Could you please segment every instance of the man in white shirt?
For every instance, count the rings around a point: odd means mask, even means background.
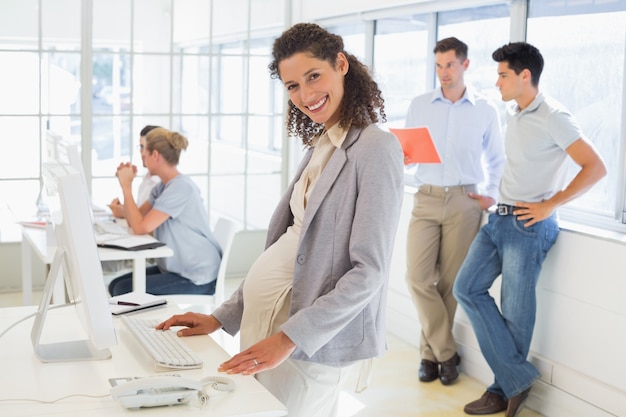
[[[160,183],[160,179],[157,175],[152,175],[148,172],[146,172],[138,189],[137,200],[137,204],[140,206],[147,201],[154,186]],[[103,261],[102,264],[103,270],[108,273],[112,272],[116,273],[122,269],[130,267],[132,262],[128,260],[122,260],[120,261]],[[125,218],[124,206],[120,200],[116,196],[109,205],[109,207],[114,217],[119,218]],[[145,145],[145,136],[152,130],[160,126],[146,125],[140,132],[140,150],[142,150]],[[142,163],[145,169],[145,164],[143,152],[140,152]]]
[[[160,182],[159,177],[146,172],[139,187],[136,202],[139,207],[149,198],[152,188]],[[118,198],[114,198],[109,206],[114,216],[118,218],[123,218],[125,217],[123,205]],[[160,126],[147,125],[140,131],[140,150],[145,146],[145,137],[150,131]],[[145,163],[143,153],[139,152],[142,158],[142,164],[145,168]]]
[[[407,283],[421,323],[419,380],[429,382],[439,378],[442,384],[449,385],[458,379],[457,366],[460,361],[452,331],[457,303],[452,294],[454,280],[470,245],[479,228],[483,211],[496,203],[498,185],[504,164],[504,154],[499,117],[495,104],[465,84],[464,74],[469,65],[467,45],[456,38],[452,37],[438,41],[434,50],[436,71],[442,87],[417,97],[410,104],[405,127],[428,126],[442,160],[441,164],[418,164],[415,175],[417,187],[407,240]],[[477,190],[480,183],[482,191]]]

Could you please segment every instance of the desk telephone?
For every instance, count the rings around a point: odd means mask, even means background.
[[[176,374],[164,376],[113,378],[109,380],[112,387],[110,391],[113,398],[119,400],[122,405],[127,408],[155,407],[159,406],[183,404],[192,401],[195,397],[202,406],[208,402],[209,395],[205,389],[205,385],[218,391],[232,391],[235,387],[234,381],[228,378],[216,376],[210,376],[198,380]]]

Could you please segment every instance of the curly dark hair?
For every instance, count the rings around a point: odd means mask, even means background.
[[[280,80],[279,63],[299,52],[306,52],[315,58],[327,61],[335,69],[338,54],[343,53],[347,58],[350,68],[344,78],[344,95],[339,110],[340,114],[339,127],[353,126],[362,128],[379,121],[385,122],[384,101],[380,90],[370,74],[369,69],[354,56],[344,51],[343,39],[339,36],[331,33],[316,24],[308,23],[299,23],[286,30],[281,36],[274,41],[272,54],[273,60],[268,66],[272,78]],[[300,137],[305,145],[310,145],[314,137],[324,130],[324,125],[315,122],[297,108],[290,99],[288,103],[289,108],[286,124],[289,133]]]

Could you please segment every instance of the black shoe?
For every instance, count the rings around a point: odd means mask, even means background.
[[[428,360],[423,359],[420,363],[419,374],[419,380],[423,382],[430,382],[436,380],[439,376],[439,367],[438,363]]]
[[[530,387],[525,390],[519,394],[509,399],[505,417],[516,417],[517,413],[522,407],[528,396],[531,388]]]
[[[494,414],[503,411],[507,409],[507,401],[501,396],[492,392],[486,391],[481,398],[466,405],[464,411],[466,414],[477,415]]]
[[[459,355],[456,353],[448,360],[440,363],[441,367],[439,378],[442,384],[445,385],[450,385],[458,379],[459,375],[457,367],[460,363],[461,359]]]

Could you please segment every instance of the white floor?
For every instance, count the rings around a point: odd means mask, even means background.
[[[416,348],[390,335],[388,339],[389,351],[382,357],[374,361],[371,381],[368,389],[360,394],[355,394],[356,374],[342,393],[340,404],[340,417],[456,417],[467,416],[463,411],[463,405],[482,396],[485,388],[481,383],[461,373],[458,383],[445,387],[437,381],[429,383],[420,383],[417,377],[419,364],[419,356]],[[0,295],[0,307],[18,306],[22,304],[22,293],[6,293]],[[230,352],[237,351],[237,339],[225,337],[225,349]],[[540,415],[525,408],[517,417],[541,417]],[[35,292],[33,302],[38,304],[41,293]],[[233,281],[227,289],[232,291],[237,283]],[[505,416],[503,412],[493,415],[499,417]]]

